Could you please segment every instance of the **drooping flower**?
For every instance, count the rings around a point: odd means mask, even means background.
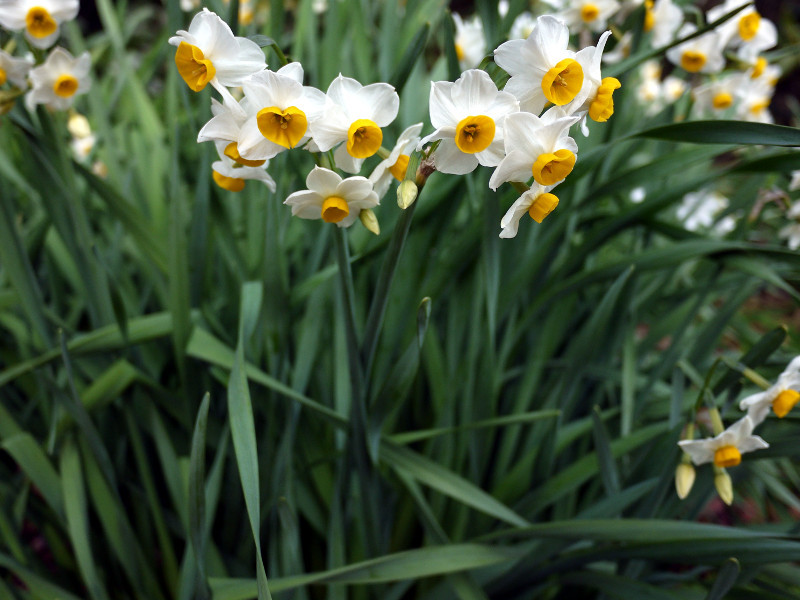
[[[547,15],[538,17],[536,26],[530,36],[525,40],[511,40],[500,45],[495,51],[495,62],[511,76],[504,89],[518,99],[521,109],[538,115],[548,101],[560,106],[566,105],[576,97],[584,85],[584,75],[582,66],[576,59],[576,53],[568,49],[569,32],[565,23],[552,16]]]
[[[29,76],[32,86],[31,91],[26,94],[25,101],[30,111],[38,104],[43,104],[55,110],[65,110],[73,103],[75,96],[87,93],[91,85],[91,80],[89,76],[91,61],[89,53],[85,52],[76,58],[63,48],[57,47],[51,51],[43,64],[30,70]]]
[[[460,69],[464,70],[476,67],[480,64],[486,53],[486,44],[482,22],[479,16],[475,15],[470,19],[465,21],[456,13],[452,14],[455,26],[455,33],[454,38],[456,53],[458,57]]]
[[[717,31],[710,31],[700,36],[688,40],[668,50],[665,55],[669,61],[691,73],[718,73],[724,68],[725,60],[722,52],[724,45]],[[693,23],[685,23],[678,32],[678,37],[682,38],[695,32],[697,28]]]
[[[501,229],[500,238],[512,238],[516,236],[520,220],[525,213],[538,223],[542,223],[545,218],[557,207],[559,200],[555,195],[549,192],[553,186],[544,187],[534,182],[533,186],[522,194],[512,205],[501,220]]]
[[[747,410],[747,415],[756,426],[763,422],[771,409],[780,419],[787,415],[800,400],[800,357],[796,357],[779,376],[775,384],[764,391],[745,397],[740,403],[740,409]]]
[[[3,0],[0,4],[0,26],[13,31],[19,31],[24,30],[26,39],[36,48],[46,49],[53,45],[60,35],[60,24],[75,19],[79,10],[79,0]]]
[[[504,121],[504,132],[505,156],[495,170],[489,182],[489,187],[494,190],[505,181],[527,182],[531,177],[540,185],[545,187],[557,185],[570,173],[576,161],[578,146],[569,135],[569,128],[578,121],[579,116],[568,116],[560,107],[553,107],[539,117],[531,113],[522,112],[509,114]]]
[[[614,113],[613,92],[621,87],[620,81],[613,77],[602,78],[601,72],[602,56],[606,41],[611,34],[609,30],[602,34],[596,46],[591,46],[583,49],[576,54],[576,59],[583,69],[584,77],[584,82],[580,92],[565,108],[566,112],[570,114],[576,113],[582,116],[581,126],[584,136],[588,136],[588,129],[586,123],[586,116],[597,122],[605,122]]]
[[[177,46],[175,60],[179,73],[192,91],[200,91],[209,83],[225,97],[229,93],[225,87],[240,86],[246,77],[264,70],[266,66],[263,52],[255,42],[246,38],[234,36],[230,28],[218,15],[205,8],[193,18],[188,31],[180,30],[168,40],[171,45]]]
[[[379,198],[382,198],[388,189],[392,179],[403,181],[409,161],[410,153],[420,141],[420,133],[424,124],[418,123],[409,127],[401,133],[396,144],[387,157],[376,166],[369,177]]]
[[[418,149],[431,140],[442,140],[433,155],[436,169],[444,173],[464,174],[473,170],[480,164],[487,166],[497,166],[503,158],[503,123],[507,115],[519,111],[519,103],[510,93],[499,90],[486,72],[478,70],[467,70],[454,82],[432,82],[429,106],[431,124],[437,129],[419,143]]]
[[[713,462],[715,466],[722,468],[730,467],[739,465],[741,461],[741,454],[770,447],[761,437],[752,434],[754,424],[748,415],[731,425],[715,437],[699,440],[682,440],[677,443],[691,458],[693,463],[697,465]]]
[[[308,189],[292,193],[284,203],[292,207],[292,214],[300,218],[309,219],[322,219],[326,222],[335,224],[339,227],[348,227],[359,218],[361,210],[373,208],[379,204],[379,200],[369,180],[360,176],[356,176],[343,179],[333,171],[316,166],[308,175],[306,181]]]
[[[17,87],[23,89],[27,87],[27,76],[33,64],[32,58],[15,58],[1,49],[0,51],[0,86],[8,82]]]
[[[337,167],[347,172],[356,173],[360,170],[363,160],[376,154],[381,145],[383,137],[382,128],[387,126],[396,118],[399,108],[399,97],[393,86],[386,83],[375,83],[364,86],[354,79],[340,75],[328,87],[326,103],[321,116],[312,123],[312,137],[319,150],[324,152],[341,143],[334,155]]]
[[[266,70],[256,74],[244,81],[243,86],[245,97],[247,116],[241,126],[238,142],[241,155],[250,159],[265,159],[273,157],[282,151],[300,146],[311,137],[311,124],[321,116],[326,102],[325,94],[316,88],[302,85],[303,69],[299,63],[290,63],[275,73]]]
[[[239,192],[243,190],[248,180],[262,181],[273,194],[276,189],[276,183],[267,171],[269,161],[259,161],[258,165],[248,164],[243,164],[241,160],[234,160],[226,151],[227,145],[223,142],[216,145],[220,160],[212,163],[212,177],[215,183],[223,189],[234,192]]]

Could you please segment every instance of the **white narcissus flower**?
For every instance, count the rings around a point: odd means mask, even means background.
[[[238,142],[241,155],[249,159],[265,159],[273,157],[282,151],[300,146],[310,138],[312,125],[322,114],[326,101],[325,94],[316,88],[302,85],[303,69],[299,63],[291,63],[274,73],[266,70],[256,74],[244,81],[243,86],[245,97],[247,117],[241,126]]]
[[[175,62],[180,74],[190,89],[197,92],[203,89],[209,83],[224,96],[229,95],[226,87],[239,87],[245,78],[267,68],[263,52],[255,42],[242,37],[235,37],[229,26],[217,15],[205,8],[192,19],[188,31],[179,30],[176,36],[169,38],[169,43],[177,47]]]
[[[681,8],[673,3],[672,0],[655,0],[648,12],[646,23],[650,25],[652,47],[659,48],[667,45],[675,39],[675,34],[683,22],[683,14]]]
[[[689,72],[694,73],[700,72],[705,73],[717,73],[721,71],[726,63],[722,53],[724,46],[720,37],[716,31],[710,31],[698,37],[691,39],[668,50],[665,55],[669,61]],[[695,32],[697,28],[693,23],[687,23],[679,30],[678,37],[683,38]]]
[[[768,109],[774,93],[774,88],[762,78],[757,79],[744,79],[741,85],[736,89],[738,99],[736,115],[740,119],[753,122],[772,123],[774,120]]]
[[[420,134],[423,126],[421,122],[409,127],[401,133],[396,144],[387,157],[376,166],[369,177],[379,198],[382,198],[388,189],[392,179],[403,181],[410,158],[409,154],[420,141]]]
[[[718,30],[725,46],[737,47],[737,53],[740,59],[744,60],[755,59],[761,52],[775,46],[777,42],[777,31],[774,24],[760,15],[753,6],[744,9],[720,26]],[[729,13],[753,0],[727,0],[722,4],[714,7],[708,11],[707,18],[710,23]]]
[[[498,237],[508,239],[516,236],[520,219],[527,212],[532,219],[540,223],[557,207],[559,200],[556,196],[550,193],[552,186],[545,187],[536,183],[521,195],[512,205],[500,221],[502,230]]]
[[[583,117],[581,123],[582,133],[587,137],[589,133],[586,123],[586,116],[597,122],[605,122],[614,113],[613,92],[622,86],[616,78],[610,77],[602,78],[601,71],[602,56],[606,41],[611,34],[609,30],[602,34],[597,45],[584,48],[576,54],[576,59],[582,67],[584,75],[584,81],[581,90],[572,102],[564,107],[568,114],[576,113]]]
[[[526,39],[532,32],[536,24],[536,20],[530,12],[526,11],[518,15],[513,22],[509,32],[509,39]]]
[[[569,31],[564,23],[553,16],[545,15],[538,18],[534,30],[526,40],[511,40],[502,44],[494,51],[496,64],[503,69],[511,76],[503,90],[516,96],[523,111],[539,114],[548,101],[560,106],[566,105],[576,97],[584,85],[584,75],[582,66],[576,59],[576,53],[567,48],[569,41]]]
[[[225,152],[227,144],[223,142],[216,144],[220,160],[212,163],[212,178],[219,187],[232,192],[239,192],[243,190],[247,180],[254,180],[263,182],[272,193],[276,191],[276,183],[266,170],[269,161],[260,161],[259,166],[250,166],[234,160]]]
[[[24,29],[26,39],[36,48],[46,49],[53,45],[60,35],[60,24],[75,19],[79,10],[79,0],[3,0],[0,4],[0,26],[13,31],[19,31]]]
[[[457,13],[452,14],[455,26],[454,44],[460,68],[464,70],[476,67],[480,64],[486,53],[486,44],[482,22],[479,16],[475,14],[471,19],[464,21]]]
[[[431,124],[437,129],[419,143],[418,149],[431,140],[442,140],[432,156],[437,171],[454,174],[465,174],[475,169],[479,164],[492,167],[498,165],[503,157],[503,123],[508,114],[519,112],[519,103],[510,93],[499,90],[486,72],[478,70],[467,70],[454,82],[432,82],[429,105]]]
[[[794,222],[782,227],[778,232],[778,238],[787,240],[787,244],[790,250],[797,250],[800,246],[800,222]]]
[[[27,93],[25,98],[26,106],[32,111],[37,104],[43,104],[55,110],[66,110],[73,102],[75,96],[87,93],[91,85],[89,74],[91,60],[88,51],[75,58],[67,51],[60,47],[56,47],[51,52],[43,64],[30,70],[29,76],[32,86],[31,91]]]
[[[0,49],[0,85],[4,85],[7,81],[19,88],[27,88],[27,77],[29,72],[33,65],[33,60],[27,57],[21,58],[16,58]]]
[[[312,137],[318,149],[324,152],[341,143],[334,156],[337,167],[347,172],[356,173],[360,170],[363,160],[375,154],[381,146],[383,135],[382,128],[387,126],[396,118],[399,108],[399,97],[393,86],[386,83],[375,83],[364,86],[354,79],[339,75],[328,87],[326,103],[321,116],[311,124]]]
[[[331,170],[316,166],[308,175],[306,181],[308,189],[292,193],[283,203],[292,206],[292,215],[306,219],[321,219],[329,223],[334,223],[339,227],[348,227],[359,218],[361,210],[373,208],[379,204],[379,199],[370,181],[364,177],[356,176],[344,179]]]
[[[559,14],[555,16],[563,19],[569,28],[576,29],[584,28],[598,33],[606,28],[608,19],[615,15],[622,5],[616,0],[545,0]]]
[[[755,425],[749,417],[745,416],[731,425],[716,437],[699,440],[682,440],[677,443],[691,458],[692,462],[697,465],[713,462],[717,467],[724,468],[740,465],[742,453],[768,448],[769,444],[760,437],[751,433]]]
[[[800,400],[800,357],[796,357],[779,376],[775,384],[764,391],[749,396],[740,401],[740,410],[747,410],[747,415],[756,426],[763,422],[771,409],[775,412],[776,416],[783,419]]]
[[[723,113],[734,105],[738,88],[745,82],[743,74],[732,74],[712,81],[696,88],[692,91],[692,95],[695,101],[695,108],[700,114],[712,112],[718,115]]]
[[[702,228],[706,229],[712,227],[718,214],[728,206],[728,199],[717,191],[699,191],[686,194],[677,210],[677,218],[683,222],[685,228],[691,231],[696,231]],[[723,228],[727,227],[726,223]]]
[[[561,107],[553,107],[539,117],[531,113],[521,112],[508,115],[504,122],[504,142],[506,155],[495,170],[489,182],[489,187],[495,191],[502,183],[509,181],[526,182],[532,175],[536,183],[544,187],[554,186],[564,180],[574,167],[578,146],[569,135],[569,128],[578,121],[579,116],[567,116]]]

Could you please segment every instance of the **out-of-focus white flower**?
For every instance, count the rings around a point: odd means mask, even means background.
[[[534,182],[532,187],[521,195],[512,205],[501,220],[501,229],[500,238],[512,238],[516,236],[520,219],[527,212],[532,219],[540,224],[557,206],[560,200],[554,195],[548,192],[552,187],[544,187]]]
[[[315,14],[320,15],[325,13],[328,9],[328,0],[312,0],[312,10]]]
[[[292,214],[300,218],[309,219],[322,219],[326,222],[335,224],[339,227],[348,227],[358,219],[361,211],[365,209],[370,209],[378,205],[379,199],[368,179],[358,176],[343,179],[333,171],[316,166],[308,175],[306,181],[308,189],[292,193],[284,203],[292,207]]]
[[[642,186],[634,188],[630,191],[629,197],[632,202],[637,204],[643,202],[646,196],[646,189]]]
[[[570,29],[587,29],[596,32],[606,29],[608,19],[614,16],[620,8],[620,3],[616,0],[545,0],[557,12],[556,16],[564,20]]]
[[[200,7],[200,0],[180,0],[180,6],[182,11],[187,12],[192,12],[196,10]]]
[[[754,7],[749,6],[721,25],[718,30],[725,46],[737,47],[737,54],[742,60],[754,59],[762,52],[776,45],[777,41],[777,30],[773,23],[759,14]],[[731,11],[751,2],[751,0],[727,0],[722,4],[714,7],[708,11],[708,22],[715,21]]]
[[[666,51],[666,58],[674,64],[681,67],[688,72],[717,73],[721,71],[725,64],[725,60],[722,53],[724,45],[716,31],[710,31],[698,37],[689,40]],[[680,30],[677,37],[682,38],[695,32],[697,28],[693,23],[685,23]]]
[[[695,231],[712,227],[718,214],[728,207],[728,199],[717,191],[699,191],[686,194],[677,210],[677,218],[683,222],[685,228],[691,231]]]
[[[684,94],[687,89],[687,84],[683,79],[670,75],[663,80],[662,85],[663,95],[667,102],[675,102]]]
[[[33,61],[30,57],[19,58],[15,58],[1,49],[0,52],[0,85],[4,85],[7,81],[19,88],[27,88],[27,77],[29,72],[33,65]]]
[[[492,167],[498,165],[503,157],[503,129],[504,121],[508,115],[519,111],[519,102],[509,93],[499,90],[486,72],[474,69],[466,71],[454,82],[432,82],[429,105],[431,124],[437,129],[421,141],[418,148],[430,141],[442,140],[433,155],[436,169],[444,173],[464,174],[474,170],[479,164]]]
[[[523,111],[539,114],[548,101],[560,106],[566,105],[576,97],[584,85],[584,74],[582,66],[576,59],[576,53],[568,49],[569,33],[567,26],[561,21],[553,16],[546,15],[538,17],[536,26],[530,36],[525,40],[511,40],[502,44],[494,51],[496,63],[511,76],[504,89],[519,100],[520,107]]]
[[[396,118],[399,108],[399,96],[393,87],[386,83],[374,83],[363,87],[356,79],[344,77],[340,74],[329,86],[325,105],[321,116],[312,123],[312,136],[319,150],[324,152],[342,143],[334,154],[337,167],[347,172],[356,173],[360,170],[363,160],[375,154],[381,146],[383,137],[382,128],[387,126]]]
[[[526,182],[532,176],[537,183],[544,187],[553,186],[564,180],[571,171],[577,159],[578,146],[569,135],[569,128],[578,121],[578,116],[569,116],[559,107],[553,107],[539,117],[531,113],[521,112],[508,115],[504,123],[504,141],[506,155],[494,171],[488,186],[495,191],[502,183],[509,181]]]
[[[65,110],[73,103],[75,96],[87,93],[91,85],[91,80],[89,76],[91,61],[88,51],[75,58],[67,51],[59,46],[51,51],[43,64],[30,70],[29,75],[32,86],[32,90],[25,95],[26,106],[32,111],[37,104],[43,104],[55,110]]]
[[[225,87],[239,87],[246,77],[264,70],[266,66],[264,55],[260,47],[254,41],[241,37],[235,37],[227,24],[216,14],[205,9],[193,18],[188,31],[180,30],[168,40],[171,45],[177,46],[175,60],[179,73],[189,87],[194,91],[200,91],[209,83],[225,97],[229,93]]]
[[[737,96],[737,90],[744,82],[742,74],[731,74],[711,81],[694,89],[692,93],[695,103],[695,107],[698,112],[702,114],[712,112],[719,115],[732,107]]]
[[[675,34],[682,23],[683,19],[683,14],[681,9],[670,0],[655,0],[651,9],[647,11],[652,24],[650,28],[652,35],[652,43],[653,47],[658,48],[665,46],[675,39]]]
[[[783,226],[778,233],[778,237],[782,239],[786,239],[788,247],[792,250],[797,250],[800,246],[800,223],[796,222]]]
[[[742,120],[755,122],[770,123],[775,122],[768,109],[775,89],[763,80],[743,79],[742,84],[736,90],[738,99],[736,115]]]
[[[302,85],[303,69],[299,63],[290,63],[276,72],[265,70],[247,78],[243,83],[245,109],[248,114],[241,126],[238,141],[238,148],[241,156],[250,159],[268,159],[287,149],[295,148],[306,142],[311,135],[313,123],[320,118],[325,107],[326,99],[325,94],[316,88]]]
[[[790,182],[788,188],[789,191],[794,191],[800,189],[800,170],[796,170],[791,172],[791,177]],[[791,211],[795,210],[795,205],[793,205]],[[800,209],[800,202],[796,206]],[[800,216],[800,214],[796,215],[791,216]]]
[[[48,48],[56,42],[60,33],[60,24],[75,19],[79,10],[79,0],[3,0],[0,4],[0,26],[13,31],[20,31],[24,29],[26,38],[34,47],[43,49]]]
[[[421,122],[409,127],[401,133],[397,142],[387,157],[376,166],[369,177],[379,198],[384,196],[393,178],[399,181],[403,181],[410,158],[409,154],[420,141],[420,134],[423,126]]]
[[[456,52],[459,60],[459,65],[462,70],[470,69],[478,66],[486,54],[486,44],[482,21],[478,15],[474,15],[471,19],[465,21],[455,12],[452,16],[455,24],[455,34],[454,39]]]
[[[93,134],[88,120],[85,116],[73,110],[71,113],[67,123],[67,128],[72,137],[70,146],[77,161],[83,161],[87,159],[95,144],[96,138]]]
[[[500,0],[497,7],[498,9],[498,14],[502,19],[508,14],[509,8],[509,0]]]
[[[697,465],[713,462],[715,466],[722,468],[730,467],[739,465],[741,461],[741,454],[770,447],[761,437],[752,434],[754,424],[750,417],[746,416],[734,423],[716,437],[699,440],[682,440],[677,443],[691,458],[693,463]]]
[[[532,32],[536,24],[536,19],[530,12],[524,11],[517,16],[512,24],[509,34],[509,39],[526,39]]]
[[[780,419],[787,415],[800,400],[800,357],[796,357],[779,376],[775,384],[764,391],[749,396],[740,401],[740,410],[747,410],[747,415],[756,426],[763,422],[771,409]]]
[[[609,64],[615,64],[629,57],[631,51],[633,39],[633,32],[629,31],[624,33],[617,43],[612,51],[605,51],[602,56],[602,62]]]

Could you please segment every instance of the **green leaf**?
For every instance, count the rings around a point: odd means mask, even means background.
[[[732,589],[735,584],[740,572],[740,566],[738,561],[734,558],[728,558],[723,564],[706,599],[707,600],[722,600],[728,592]]]
[[[205,477],[205,456],[206,434],[210,396],[207,392],[203,398],[197,415],[191,447],[188,496],[189,536],[197,566],[199,579],[196,583],[195,591],[197,600],[207,600],[210,596],[210,591],[208,587],[205,563],[206,534]]]
[[[64,514],[64,501],[61,482],[59,476],[40,446],[30,434],[23,432],[4,439],[0,447],[8,452],[40,492],[50,507],[63,519]]]
[[[430,23],[425,23],[420,29],[407,47],[394,72],[389,78],[388,83],[392,85],[399,93],[405,84],[414,66],[424,50],[427,42],[430,31]]]
[[[715,121],[693,121],[677,123],[650,129],[636,133],[631,137],[637,137],[703,144],[765,145],[784,146],[800,146],[800,129],[779,125],[740,121],[713,120]]]

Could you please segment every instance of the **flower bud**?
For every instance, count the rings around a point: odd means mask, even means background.
[[[692,489],[695,479],[695,470],[692,464],[687,462],[681,462],[676,469],[675,476],[675,483],[677,495],[681,500],[686,498]]]
[[[404,210],[411,206],[416,201],[418,190],[417,184],[410,180],[404,180],[399,185],[397,189],[397,198],[399,207]]]
[[[725,504],[730,506],[733,502],[734,497],[731,478],[724,469],[719,469],[715,476],[714,483],[717,491],[720,497]]]
[[[361,222],[367,230],[376,235],[380,235],[380,229],[378,221],[376,215],[372,209],[362,209],[359,214],[359,217]]]
[[[72,111],[69,117],[67,125],[68,130],[74,138],[87,138],[92,134],[90,125],[88,119],[83,115],[74,111]]]

